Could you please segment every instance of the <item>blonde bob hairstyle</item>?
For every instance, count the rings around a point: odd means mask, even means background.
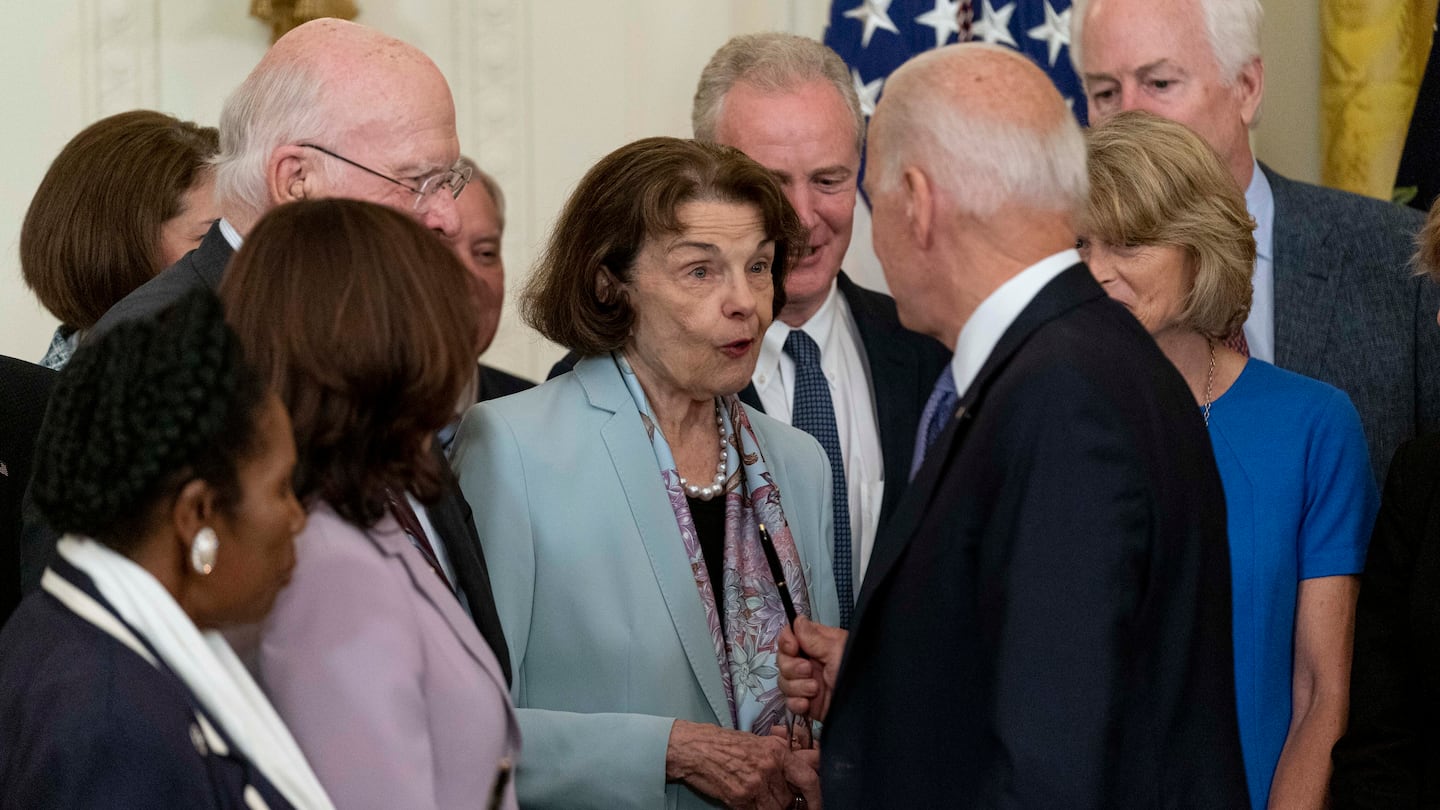
[[[1247,211],[1245,198],[1217,154],[1204,140],[1183,125],[1141,111],[1126,111],[1090,130],[1087,137],[1090,195],[1081,230],[1087,238],[1113,245],[1163,245],[1181,248],[1187,257],[1185,271],[1192,275],[1180,322],[1209,338],[1223,340],[1241,327],[1250,311],[1256,246],[1253,234],[1255,223]]]

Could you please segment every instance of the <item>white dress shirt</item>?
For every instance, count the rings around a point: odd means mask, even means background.
[[[1257,162],[1254,167],[1251,180],[1245,194],[1248,211],[1257,223],[1254,233],[1257,253],[1252,280],[1253,291],[1251,308],[1243,329],[1251,356],[1273,364],[1275,355],[1275,341],[1273,243],[1275,207],[1271,186]]]
[[[852,540],[852,594],[857,594],[872,551],[883,499],[884,469],[870,372],[859,332],[847,303],[834,282],[821,308],[800,328],[819,345],[822,370],[829,384],[844,467]],[[786,423],[791,423],[795,380],[795,363],[782,349],[792,328],[777,319],[771,324],[763,340],[753,382],[767,414]],[[893,471],[902,482],[907,471]]]
[[[951,372],[962,399],[1003,335],[1039,292],[1060,273],[1081,261],[1076,249],[1067,249],[1050,256],[1030,266],[1003,284],[982,301],[960,331],[951,363]]]

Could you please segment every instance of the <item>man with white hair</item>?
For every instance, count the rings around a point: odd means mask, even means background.
[[[408,44],[361,25],[327,18],[296,27],[275,43],[223,107],[220,124],[220,154],[215,157],[215,197],[221,216],[197,249],[116,304],[92,331],[96,335],[119,321],[155,313],[200,284],[216,289],[226,264],[246,234],[267,211],[281,203],[308,198],[341,197],[371,201],[407,213],[444,237],[455,237],[460,226],[455,202],[468,176],[455,168],[459,155],[453,103],[447,82],[430,59]]]
[[[1243,331],[1250,355],[1342,388],[1359,411],[1370,447],[1373,471],[1382,477],[1396,447],[1405,439],[1440,429],[1440,331],[1432,324],[1440,302],[1440,287],[1412,275],[1409,265],[1422,215],[1407,208],[1290,180],[1254,159],[1248,136],[1259,115],[1264,87],[1264,68],[1260,53],[1260,0],[1076,0],[1071,13],[1071,55],[1085,88],[1092,119],[1097,123],[1122,110],[1140,109],[1181,122],[1200,134],[1218,153],[1242,189],[1257,225],[1253,304]]]
[[[951,345],[958,403],[938,414],[934,441],[876,550],[849,635],[802,619],[782,638],[781,683],[793,709],[825,720],[821,782],[827,809],[874,807],[1236,808],[1246,806],[1232,683],[1228,554],[1221,486],[1200,415],[1186,384],[1134,318],[1107,297],[1075,252],[1075,217],[1087,201],[1085,146],[1075,119],[1044,73],[1023,56],[999,47],[968,43],[925,53],[893,73],[870,126],[867,184],[874,210],[874,243],[905,325]]]
[[[367,200],[405,212],[445,238],[455,238],[461,229],[455,199],[465,187],[469,171],[456,165],[459,155],[453,101],[446,80],[431,60],[414,47],[365,26],[329,18],[300,25],[276,42],[224,105],[219,126],[221,151],[216,160],[215,200],[222,215],[195,250],[117,303],[90,332],[97,335],[120,321],[152,315],[197,286],[217,289],[230,258],[259,219],[271,208],[294,200],[334,197]],[[443,482],[440,500],[414,510],[420,529],[441,542],[430,544],[468,612],[495,654],[508,681],[511,675],[509,657],[470,510],[452,477]]]

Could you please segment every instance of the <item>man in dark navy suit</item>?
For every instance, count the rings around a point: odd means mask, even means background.
[[[867,185],[874,208],[874,243],[905,324],[953,346],[953,397],[922,426],[922,464],[875,549],[849,634],[801,619],[782,636],[781,683],[794,709],[824,720],[821,777],[826,810],[878,807],[1046,808],[1237,808],[1247,806],[1233,688],[1228,554],[1223,493],[1202,420],[1187,386],[1137,320],[1107,297],[1075,252],[1075,215],[1087,202],[1085,144],[1072,114],[1045,74],[1023,56],[998,46],[967,44],[926,52],[892,74],[870,129]]]

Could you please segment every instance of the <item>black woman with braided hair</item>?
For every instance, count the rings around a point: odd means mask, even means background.
[[[154,319],[128,322],[80,348],[58,378],[39,442],[31,490],[39,511],[64,536],[38,590],[25,599],[0,635],[0,808],[66,807],[327,808],[333,807],[284,724],[216,630],[264,618],[294,566],[294,539],[306,521],[290,483],[296,456],[288,413],[248,364],[213,294],[196,291]]]

